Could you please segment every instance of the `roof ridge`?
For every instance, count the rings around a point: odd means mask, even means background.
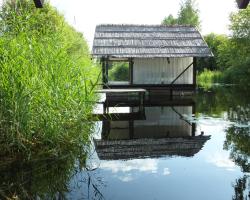
[[[117,27],[130,26],[145,27],[191,27],[196,28],[195,26],[187,24],[185,25],[171,25],[155,24],[99,24],[95,26],[97,27],[106,26]]]

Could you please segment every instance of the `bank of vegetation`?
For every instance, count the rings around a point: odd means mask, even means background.
[[[220,71],[220,77],[219,82],[227,83],[232,84],[237,84],[245,86],[249,85],[250,79],[250,20],[250,5],[244,10],[240,10],[236,13],[230,14],[230,22],[231,20],[230,28],[231,34],[230,36],[222,35],[218,35],[213,33],[209,34],[204,37],[208,45],[212,50],[214,54],[214,58],[209,58],[204,60],[200,62],[200,76],[205,76],[209,73],[215,75]],[[201,79],[202,82],[205,82],[204,79]]]
[[[233,13],[229,16],[230,20],[230,24],[229,28],[230,32],[231,32],[229,36],[212,33],[204,36],[204,38],[208,45],[211,49],[214,55],[213,58],[198,59],[198,84],[206,87],[215,83],[237,84],[240,85],[245,86],[249,85],[250,81],[250,12],[250,5],[245,9],[239,10],[235,13]],[[195,0],[186,0],[180,5],[180,9],[176,18],[171,14],[164,18],[162,24],[168,25],[181,24],[189,24],[198,27],[199,30],[201,30],[201,26],[199,16],[199,11],[196,5]]]
[[[15,0],[17,1],[6,0],[0,11],[0,134],[0,157],[8,155],[13,155],[18,156],[23,155],[32,157],[34,155],[59,155],[65,152],[84,149],[83,144],[87,143],[92,126],[86,119],[92,111],[94,101],[96,97],[93,91],[98,74],[98,72],[91,62],[88,46],[82,34],[74,30],[57,11],[46,2],[43,9],[36,9],[31,0]]]

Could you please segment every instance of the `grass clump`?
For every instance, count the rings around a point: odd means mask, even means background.
[[[213,85],[211,84],[217,83],[221,83],[222,79],[222,73],[219,71],[212,71],[205,69],[203,72],[198,75],[198,85],[199,85],[206,88],[209,88]]]
[[[98,73],[90,61],[88,46],[81,33],[76,32],[73,28],[66,23],[63,17],[53,8],[46,2],[43,9],[36,9],[32,1],[26,0],[20,0],[14,1],[8,0],[4,4],[0,11],[0,126],[0,154],[6,155],[19,153],[30,154],[37,153],[41,151],[46,154],[58,154],[65,150],[67,151],[71,148],[80,148],[84,142],[88,141],[89,131],[92,127],[85,121],[87,116],[92,110],[93,102],[96,97],[93,92],[95,85],[94,83]]]

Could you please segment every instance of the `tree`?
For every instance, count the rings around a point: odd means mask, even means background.
[[[162,24],[167,25],[173,25],[178,24],[178,19],[173,17],[173,16],[171,13],[167,18],[166,16],[162,22]]]
[[[110,69],[109,76],[111,81],[128,81],[129,79],[129,67],[128,63],[124,62],[121,62],[117,63],[113,63],[112,66],[111,71]]]
[[[250,19],[250,5],[244,10],[240,10],[230,15],[230,19],[231,23],[230,27],[231,33],[231,37],[228,37],[221,35],[210,34],[205,37],[206,42],[211,49],[214,54],[214,58],[207,58],[204,60],[199,59],[198,66],[199,70],[202,70],[203,68],[207,68],[211,70],[219,70],[223,72],[223,82],[228,83],[240,84],[242,86],[249,85],[250,81]]]
[[[179,12],[178,15],[178,24],[186,24],[196,26],[199,30],[201,27],[201,26],[199,18],[199,11],[196,7],[195,2],[195,0],[186,0],[186,1],[181,3],[181,7]]]
[[[162,22],[162,24],[167,25],[176,25],[174,24],[181,25],[192,25],[198,27],[199,30],[201,27],[200,21],[199,18],[199,11],[196,7],[195,2],[195,0],[186,0],[180,4],[180,10],[179,10],[177,18],[174,18],[171,14],[164,18],[164,19]]]
[[[241,38],[250,39],[250,6],[249,6],[244,10],[240,10],[236,13],[232,13],[230,16],[231,25],[230,26],[230,30],[231,30],[233,34],[233,38]]]
[[[224,57],[227,61],[227,69],[224,77],[234,83],[239,83],[245,85],[249,84],[250,78],[250,20],[249,22],[250,16],[250,5],[244,10],[240,10],[237,12],[230,15],[230,20],[231,22],[230,29],[232,32],[232,37],[230,40],[230,44],[225,48],[220,51],[222,52],[219,58]],[[224,54],[222,50],[224,50],[228,55]]]
[[[229,40],[227,36],[225,35],[219,35],[214,33],[210,33],[210,34],[204,36],[204,39],[214,55],[214,57],[203,58],[199,58],[198,61],[198,69],[199,71],[203,71],[204,68],[211,70],[211,71],[216,70],[220,70],[224,69],[225,62],[228,61],[219,57],[219,53],[222,53],[218,50],[225,50],[225,46],[227,45]]]

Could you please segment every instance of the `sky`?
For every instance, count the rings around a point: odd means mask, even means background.
[[[97,24],[149,24],[160,24],[164,18],[170,14],[176,17],[182,0],[106,0],[50,0],[50,3],[58,9],[65,17],[67,21],[79,31],[83,33],[89,45],[91,46],[93,41],[95,28]],[[197,6],[200,11],[200,16],[202,27],[201,33],[204,35],[212,32],[220,34],[229,34],[228,28],[229,22],[229,13],[237,11],[236,0],[196,0]]]
[[[50,0],[51,4],[57,8],[61,13],[65,15],[66,20],[78,30],[83,33],[89,45],[91,46],[93,41],[95,28],[97,24],[149,24],[160,24],[164,17],[170,14],[176,17],[180,6],[181,0],[105,0]],[[200,16],[202,27],[202,35],[212,32],[220,34],[229,34],[228,28],[229,22],[229,13],[237,11],[236,0],[196,0],[197,6],[200,11]]]

